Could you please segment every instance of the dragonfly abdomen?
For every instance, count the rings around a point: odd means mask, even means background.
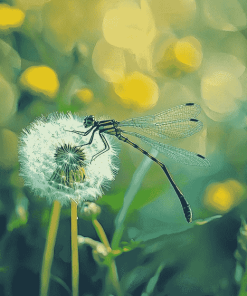
[[[141,148],[136,144],[132,142],[126,137],[125,137],[120,134],[118,135],[118,139],[125,142],[129,144],[147,156],[156,163],[160,166],[165,173],[172,186],[174,189],[180,200],[187,222],[192,222],[192,212],[188,202],[186,200],[182,193],[178,187],[175,183],[171,175],[168,170],[164,164],[154,157],[149,153]]]

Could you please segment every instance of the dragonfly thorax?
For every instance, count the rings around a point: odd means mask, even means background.
[[[86,116],[86,118],[84,120],[84,127],[87,128],[93,126],[95,122],[95,119],[93,115],[88,115],[90,116]]]

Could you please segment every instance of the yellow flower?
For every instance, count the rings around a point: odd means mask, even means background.
[[[90,103],[92,101],[93,97],[93,93],[90,89],[86,88],[81,88],[83,89],[79,89],[76,93],[76,95],[80,100],[81,101],[84,103]]]
[[[92,56],[92,61],[93,67],[95,71],[100,77],[106,81],[116,83],[120,81],[124,78],[126,67],[126,63],[123,49],[114,46],[105,41],[102,37],[97,43],[94,49]]]
[[[202,60],[202,54],[201,45],[199,41],[195,38],[193,36],[189,36],[179,40],[176,44],[174,48],[174,52],[178,65],[178,67],[186,72],[192,72],[198,69],[201,64]]]
[[[141,0],[139,5],[132,2],[122,3],[116,8],[108,10],[105,15],[102,26],[104,37],[108,43],[112,45],[117,47],[129,49],[136,54],[137,54],[150,45],[154,39],[156,35],[155,21],[154,20],[147,0]]]
[[[130,106],[139,109],[149,109],[155,105],[158,101],[159,91],[156,82],[149,77],[139,72],[136,71],[124,77],[126,78],[122,82],[114,84],[115,93],[122,99],[122,103],[127,106],[130,107]]]
[[[209,185],[206,191],[206,194],[204,198],[204,203],[206,206],[208,208],[218,212],[223,213],[227,212],[241,201],[244,192],[244,188],[242,184],[237,181],[233,179],[229,179],[222,183],[214,183]]]
[[[20,79],[21,83],[26,87],[36,92],[39,92],[51,98],[55,97],[59,88],[59,83],[57,75],[54,70],[46,66],[33,66],[28,68],[27,68],[23,73]]]
[[[245,100],[246,96],[245,91],[245,82],[244,74],[241,78],[241,75],[245,72],[246,68],[242,62],[238,60],[235,56],[229,54],[223,53],[215,53],[210,55],[204,63],[201,71],[202,75],[201,84],[201,94],[205,104],[209,108],[205,108],[206,114],[210,117],[215,120],[223,120],[229,116],[232,113],[237,111],[240,105],[238,100]]]
[[[158,63],[157,62],[157,67],[160,71],[164,72],[170,76],[175,77],[179,77],[182,71],[189,73],[196,71],[200,67],[202,60],[203,55],[200,42],[192,36],[188,36],[179,40],[174,39],[166,48],[162,57]]]
[[[197,8],[197,4],[195,0],[155,0],[149,1],[150,5],[155,21],[157,27],[166,28],[172,27],[173,28],[180,28],[184,29],[190,26],[196,14]]]
[[[0,4],[0,29],[2,30],[6,30],[10,28],[14,28],[19,27],[21,26],[24,20],[25,16],[24,12],[17,8],[13,7],[12,7],[6,4]]]

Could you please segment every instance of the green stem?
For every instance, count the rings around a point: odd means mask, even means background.
[[[59,222],[61,207],[61,205],[59,201],[54,201],[53,206],[47,237],[46,242],[42,265],[41,276],[40,292],[40,296],[47,296],[48,294],[49,283],[50,277],[51,268],[54,254],[54,249],[57,232]]]
[[[71,295],[71,291],[69,287],[67,285],[63,280],[56,276],[51,274],[51,280],[53,280],[60,284],[68,293],[68,295]]]
[[[78,242],[77,237],[78,233],[77,224],[77,206],[76,202],[72,201],[71,204],[71,241],[72,261],[72,290],[73,296],[78,296],[79,290],[79,269],[78,250]]]
[[[109,260],[108,269],[109,267],[109,272],[108,274],[110,281],[114,287],[118,296],[122,296],[123,295],[120,287],[115,261],[113,257],[112,256]],[[108,250],[110,253],[111,249],[111,248],[108,240],[104,230],[100,223],[99,223],[97,219],[92,219],[92,222],[99,237],[101,241],[105,246]]]
[[[99,237],[101,241],[105,246],[108,250],[109,247],[111,250],[109,242],[103,228],[100,223],[99,223],[97,219],[92,219],[92,222]]]
[[[124,229],[124,222],[129,208],[136,194],[141,186],[142,181],[144,177],[149,169],[152,163],[153,163],[151,159],[145,157],[142,162],[137,169],[134,174],[130,184],[124,197],[124,200],[123,205],[118,215],[117,215],[115,223],[116,227],[113,237],[111,245],[113,250],[117,249],[121,240]],[[152,149],[150,153],[155,157],[159,154],[158,153],[155,149]]]
[[[153,292],[158,281],[160,274],[164,268],[165,264],[163,263],[161,263],[157,270],[155,274],[149,281],[147,285],[146,290],[145,292],[140,295],[142,296],[148,296],[153,295]]]
[[[109,268],[109,278],[113,285],[116,291],[118,296],[123,296],[120,286],[118,276],[116,265],[114,258],[111,258]]]

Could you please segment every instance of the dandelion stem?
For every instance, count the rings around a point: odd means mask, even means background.
[[[43,259],[42,266],[41,275],[40,296],[47,296],[49,285],[50,275],[51,269],[54,253],[54,249],[57,232],[59,221],[60,215],[61,205],[59,201],[55,200],[53,204],[53,207],[48,231]]]
[[[114,287],[116,291],[118,296],[122,296],[122,294],[120,286],[118,277],[117,270],[114,258],[112,258],[114,257],[110,258],[108,266],[109,270],[107,271],[109,272],[108,274],[110,281]],[[101,241],[110,252],[111,248],[108,240],[104,230],[100,223],[99,223],[97,219],[92,219],[92,222],[99,237]]]
[[[78,232],[77,227],[77,203],[73,201],[71,203],[71,241],[72,261],[72,290],[73,296],[78,296],[79,288],[79,269],[78,250],[78,243],[77,236]]]

